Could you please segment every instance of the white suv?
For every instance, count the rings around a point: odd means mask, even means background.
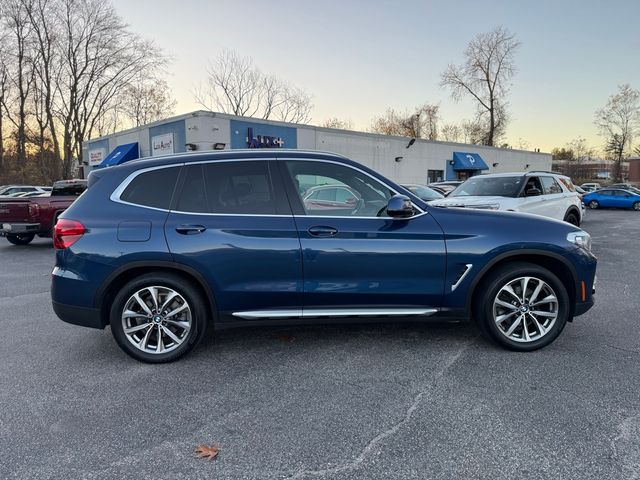
[[[556,173],[531,171],[519,173],[501,173],[481,175],[472,177],[459,186],[445,199],[430,202],[433,206],[489,209],[522,212],[540,215],[568,222],[579,227],[584,215],[584,207],[577,192],[570,178]]]

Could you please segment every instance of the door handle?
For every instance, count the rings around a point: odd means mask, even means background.
[[[205,231],[206,229],[204,226],[200,225],[181,225],[175,228],[175,229],[179,234],[188,235],[192,235],[201,233]]]
[[[339,231],[335,228],[327,226],[315,226],[308,229],[309,234],[316,237],[331,237],[335,236]]]

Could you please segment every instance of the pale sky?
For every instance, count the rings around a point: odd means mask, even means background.
[[[274,74],[303,88],[313,95],[312,124],[318,124],[330,117],[352,120],[356,130],[367,130],[373,117],[391,107],[398,110],[410,109],[425,102],[439,103],[445,123],[473,117],[474,107],[470,102],[453,103],[448,92],[439,86],[441,73],[449,63],[461,63],[466,45],[477,34],[501,25],[511,30],[522,44],[516,56],[518,70],[509,99],[512,121],[507,131],[507,140],[516,146],[521,137],[532,147],[548,151],[579,136],[585,137],[592,146],[600,148],[603,142],[593,126],[593,114],[622,83],[640,88],[640,0],[601,1],[537,0],[433,1],[297,0],[244,1],[166,0],[113,0],[116,9],[134,31],[155,42],[173,59],[168,80],[177,101],[177,115],[199,109],[193,99],[192,90],[206,78],[206,64],[227,47],[242,56],[250,56],[262,71]]]

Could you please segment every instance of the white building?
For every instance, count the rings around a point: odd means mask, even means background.
[[[195,150],[199,151],[247,148],[292,148],[333,152],[359,162],[400,183],[426,183],[435,181],[463,179],[479,173],[537,170],[551,170],[552,159],[551,154],[519,150],[390,136],[242,117],[206,111],[197,111],[87,141],[83,144],[83,161],[85,173],[103,163],[114,164],[137,158]]]

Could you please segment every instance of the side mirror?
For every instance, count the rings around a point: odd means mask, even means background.
[[[525,195],[528,196],[539,196],[543,193],[538,188],[534,187],[527,190],[526,189]]]
[[[394,195],[389,199],[386,210],[389,216],[395,218],[408,218],[413,216],[414,212],[413,206],[408,196],[402,195]]]

